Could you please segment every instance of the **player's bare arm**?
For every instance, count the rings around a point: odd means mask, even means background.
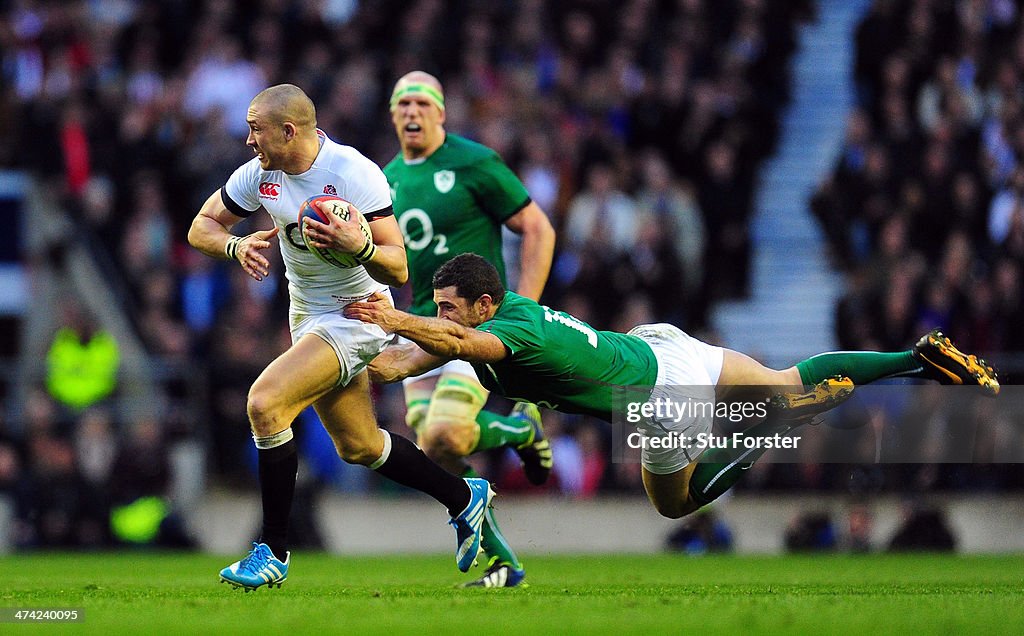
[[[270,262],[260,251],[270,248],[270,239],[277,235],[279,228],[258,231],[243,237],[237,237],[230,232],[231,227],[244,219],[225,208],[219,190],[211,194],[194,219],[188,232],[188,242],[194,247],[209,256],[219,258],[232,258],[238,261],[246,273],[259,282],[269,274]]]
[[[507,357],[507,351],[501,340],[492,334],[465,327],[449,320],[416,316],[396,309],[381,296],[375,294],[366,302],[357,302],[347,305],[344,310],[344,316],[378,325],[387,332],[403,336],[417,344],[429,354],[445,358],[457,358],[471,362],[494,363]]]
[[[408,281],[408,268],[404,242],[398,224],[392,214],[369,222],[373,242],[376,248],[371,258],[363,264],[370,276],[379,282],[392,286],[400,287]],[[329,248],[351,253],[358,253],[364,248],[366,239],[362,232],[360,219],[361,213],[354,206],[349,209],[354,212],[346,222],[334,214],[324,214],[329,223],[323,223],[308,217],[304,223],[304,231],[313,246],[320,248]]]
[[[520,272],[517,293],[534,300],[539,300],[551,268],[555,243],[555,232],[546,214],[535,202],[531,201],[527,206],[505,221],[505,225],[514,232],[522,236],[520,252]]]
[[[398,345],[392,345],[388,347],[371,362],[368,367],[370,380],[375,383],[382,384],[398,382],[408,377],[417,376],[439,367],[448,362],[451,358],[437,356],[424,351],[419,345],[412,343]]]

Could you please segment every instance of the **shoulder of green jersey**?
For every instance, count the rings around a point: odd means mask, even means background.
[[[472,165],[491,158],[500,158],[497,152],[489,147],[467,138],[456,135],[449,135],[448,141],[449,149],[455,152],[448,153],[446,157],[451,167],[455,167]]]
[[[481,325],[477,328],[478,330],[496,337],[513,356],[517,353],[516,348],[508,342],[506,338],[503,338],[501,334],[493,332],[493,328],[496,324],[493,319]]]
[[[402,165],[404,160],[403,161],[402,157],[400,153],[395,155],[382,169],[386,174],[396,169]]]

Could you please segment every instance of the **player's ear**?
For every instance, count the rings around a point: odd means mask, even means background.
[[[474,304],[478,314],[481,316],[486,316],[493,305],[493,298],[488,294],[482,294]]]
[[[291,122],[285,122],[283,125],[285,139],[290,141],[296,136],[297,132],[296,126]]]

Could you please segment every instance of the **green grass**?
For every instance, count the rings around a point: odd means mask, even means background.
[[[293,555],[291,577],[283,588],[245,593],[217,583],[216,573],[229,559],[204,555],[132,553],[17,556],[1,558],[0,607],[81,607],[85,613],[85,622],[40,628],[0,625],[0,632],[133,634],[140,633],[240,633],[247,627],[260,634],[350,633],[549,634],[780,633],[1024,633],[1024,556],[964,557],[943,556],[705,557],[634,555],[528,558],[529,588],[513,590],[460,590],[452,585],[470,578],[456,572],[451,556],[351,558],[301,552]]]

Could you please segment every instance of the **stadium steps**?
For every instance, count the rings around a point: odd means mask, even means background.
[[[161,394],[152,377],[150,361],[144,346],[121,307],[116,291],[107,281],[83,242],[76,236],[75,223],[62,208],[52,188],[35,179],[28,179],[24,204],[25,228],[31,224],[32,232],[25,232],[25,248],[28,262],[40,263],[31,273],[31,294],[22,329],[14,405],[15,421],[27,397],[34,387],[40,386],[45,375],[45,360],[54,333],[61,325],[61,305],[69,298],[74,298],[93,314],[98,323],[116,336],[121,358],[118,385],[122,417],[130,421],[140,416],[158,414],[162,405]],[[63,246],[66,252],[66,263],[63,268],[51,267],[47,255],[53,246]]]
[[[829,266],[824,236],[808,205],[815,188],[832,168],[843,137],[847,113],[854,100],[852,76],[855,28],[870,5],[870,0],[821,0],[818,22],[800,27],[798,50],[793,61],[793,99],[783,116],[782,131],[777,154],[764,165],[760,173],[751,228],[753,245],[750,299],[720,303],[713,311],[712,323],[724,345],[747,353],[772,366],[783,367],[818,352],[835,349],[834,307],[843,290],[843,279]]]

